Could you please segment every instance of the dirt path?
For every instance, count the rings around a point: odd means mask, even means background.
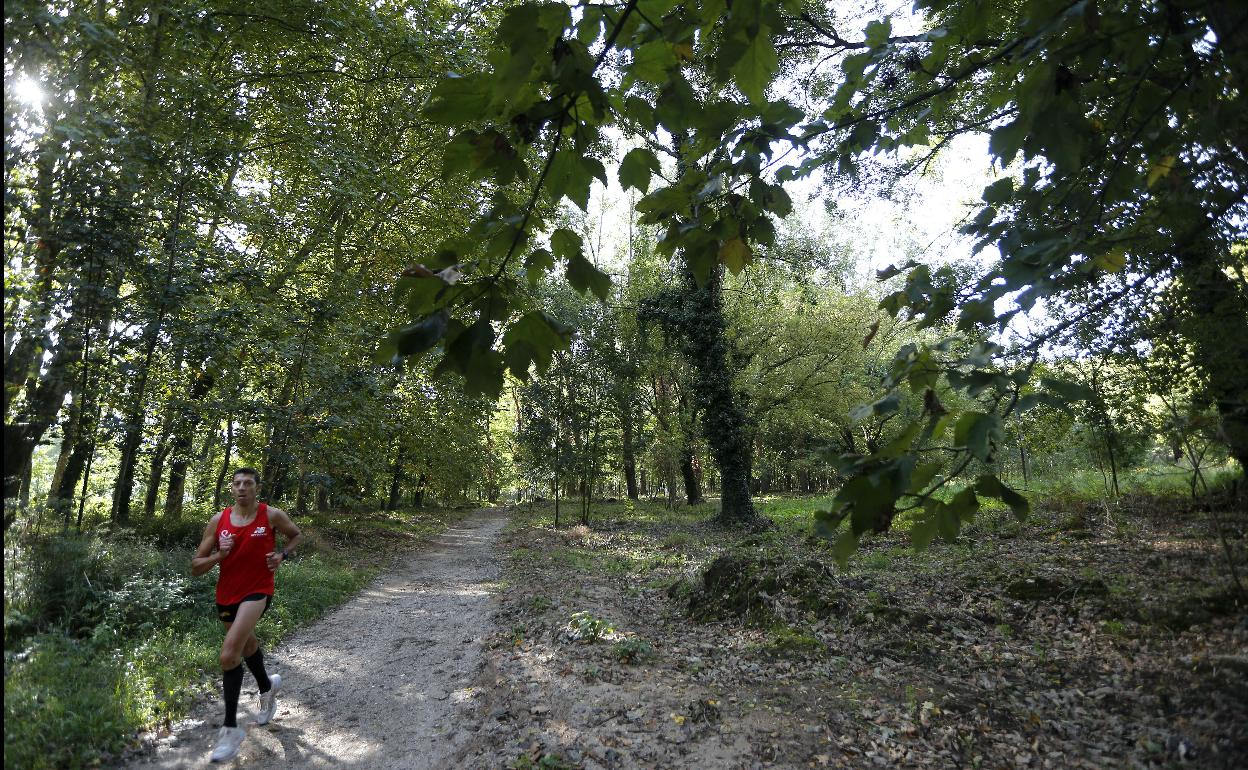
[[[246,675],[238,722],[249,732],[236,764],[248,768],[337,767],[421,769],[446,767],[446,758],[466,744],[476,730],[468,708],[476,695],[470,686],[482,664],[482,642],[490,633],[495,601],[488,584],[500,574],[494,545],[507,519],[497,512],[479,511],[435,539],[431,547],[415,552],[348,603],[265,654],[270,670],[284,677],[277,716],[268,726],[256,726],[252,720],[257,703],[254,681]],[[202,705],[180,730],[158,742],[155,750],[135,759],[129,767],[185,768],[209,766],[208,757],[220,723],[220,698]]]

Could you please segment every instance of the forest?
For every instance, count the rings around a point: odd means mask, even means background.
[[[265,500],[288,511],[311,541],[279,576],[276,607],[260,628],[273,645],[318,621],[433,539],[483,514],[506,516],[494,626],[480,631],[494,690],[482,713],[508,712],[459,749],[461,767],[1176,766],[1238,767],[1248,760],[1248,485],[1248,6],[1236,0],[714,0],[423,1],[13,0],[5,11],[4,396],[5,767],[81,767],[132,761],[212,694],[220,631],[210,614],[211,579],[190,577],[189,559],[208,519],[228,505],[234,468],[258,468]],[[647,717],[576,712],[586,688],[622,688],[655,709],[667,751],[640,750],[615,733],[600,755],[544,732],[550,709],[594,735],[646,724]],[[1080,692],[1135,690],[1109,728],[1041,698],[1056,669]],[[982,650],[1037,665],[1035,678],[987,686]],[[577,676],[537,697],[517,685],[546,654]],[[1007,719],[975,708],[986,688],[1028,701]],[[973,661],[941,646],[952,634],[977,650]],[[709,648],[738,650],[734,669],[720,668]],[[1065,719],[1078,726],[1055,737],[1028,734]],[[764,692],[764,682],[793,675],[793,692]],[[873,691],[895,664],[911,679]],[[760,702],[773,722],[745,719]]]

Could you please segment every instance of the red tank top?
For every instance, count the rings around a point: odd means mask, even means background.
[[[231,522],[232,507],[225,509],[220,518],[216,532],[218,543],[223,532],[228,530],[234,537],[234,545],[231,551],[219,564],[220,570],[216,591],[216,603],[225,605],[237,603],[249,595],[257,593],[270,595],[274,594],[274,573],[267,568],[266,555],[275,550],[276,541],[267,512],[267,504],[259,503],[256,515],[251,523],[243,527],[234,526]]]

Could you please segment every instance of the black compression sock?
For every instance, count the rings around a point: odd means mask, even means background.
[[[223,672],[223,692],[225,703],[225,718],[223,726],[232,728],[237,727],[237,710],[243,677],[243,668],[241,664],[232,669]]]
[[[263,652],[258,646],[256,652],[250,656],[243,659],[249,669],[253,675],[259,687],[259,692],[263,693],[268,692],[271,688],[271,683],[266,671],[264,664]]]

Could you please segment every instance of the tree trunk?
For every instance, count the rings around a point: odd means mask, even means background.
[[[144,518],[150,519],[154,516],[161,486],[165,463],[170,453],[169,439],[173,429],[172,409],[166,412],[166,419],[152,456],[144,502],[143,511]]]
[[[687,445],[682,452],[680,466],[687,504],[694,505],[704,501],[694,463],[694,453]]]
[[[144,406],[147,381],[164,316],[163,309],[149,321],[143,332],[144,351],[142,364],[127,405],[123,432],[119,446],[120,456],[110,516],[113,521],[122,525],[128,524],[138,452],[142,437],[144,424]]]
[[[301,379],[306,343],[306,333],[301,346],[300,358],[289,371],[277,402],[286,412],[280,428],[275,427],[270,437],[264,463],[264,476],[270,500],[280,498],[285,492],[286,474],[290,459],[288,447],[292,439],[295,406],[294,401],[295,390]]]
[[[306,501],[308,485],[307,480],[307,475],[305,467],[301,465],[298,472],[298,478],[299,480],[294,508],[294,512],[301,515],[307,513]]]
[[[62,488],[64,475],[81,425],[84,406],[84,386],[73,390],[70,407],[70,415],[64,426],[56,465],[50,485],[47,500],[47,507],[53,511],[61,510],[64,501],[58,495]],[[87,380],[87,368],[84,359],[83,380]]]
[[[705,285],[698,287],[690,269],[686,268],[684,286],[688,310],[685,317],[698,320],[685,328],[685,349],[695,369],[694,390],[697,406],[702,415],[705,435],[719,471],[721,490],[721,508],[717,518],[723,523],[732,526],[751,526],[758,523],[750,492],[752,465],[752,443],[747,416],[734,389],[728,356],[728,346],[721,302],[722,268],[717,265]]]
[[[234,443],[233,422],[233,414],[226,417],[227,426],[223,459],[214,488],[213,501],[212,505],[214,510],[220,509],[221,499],[224,484],[232,458],[232,452]]]
[[[5,500],[19,498],[22,481],[30,466],[34,450],[56,417],[73,382],[72,366],[79,358],[82,348],[81,335],[67,329],[33,395],[16,414],[14,422],[6,422],[4,429],[4,496]],[[72,320],[67,326],[74,326]]]
[[[172,445],[171,454],[173,460],[171,464],[163,517],[172,520],[180,519],[184,501],[186,478],[196,431],[201,421],[202,410],[196,405],[210,392],[216,381],[216,376],[203,366],[206,361],[192,371],[197,372],[188,390],[187,400],[178,406],[179,419],[177,431]]]
[[[403,474],[403,451],[402,444],[398,443],[396,447],[392,463],[391,472],[391,481],[387,503],[385,509],[387,512],[397,510],[400,499],[401,485]]]
[[[634,441],[634,410],[627,393],[623,398],[617,399],[619,407],[621,430],[621,449],[623,472],[628,498],[634,500],[638,499],[637,474]]]
[[[1240,279],[1248,275],[1248,260],[1241,254],[1219,254],[1211,243],[1201,240],[1179,254],[1178,274],[1187,311],[1180,328],[1181,333],[1191,342],[1196,353],[1195,359],[1207,376],[1209,394],[1218,411],[1220,419],[1219,434],[1244,472],[1248,473],[1248,335],[1248,290],[1228,276],[1228,270],[1235,272]]]

